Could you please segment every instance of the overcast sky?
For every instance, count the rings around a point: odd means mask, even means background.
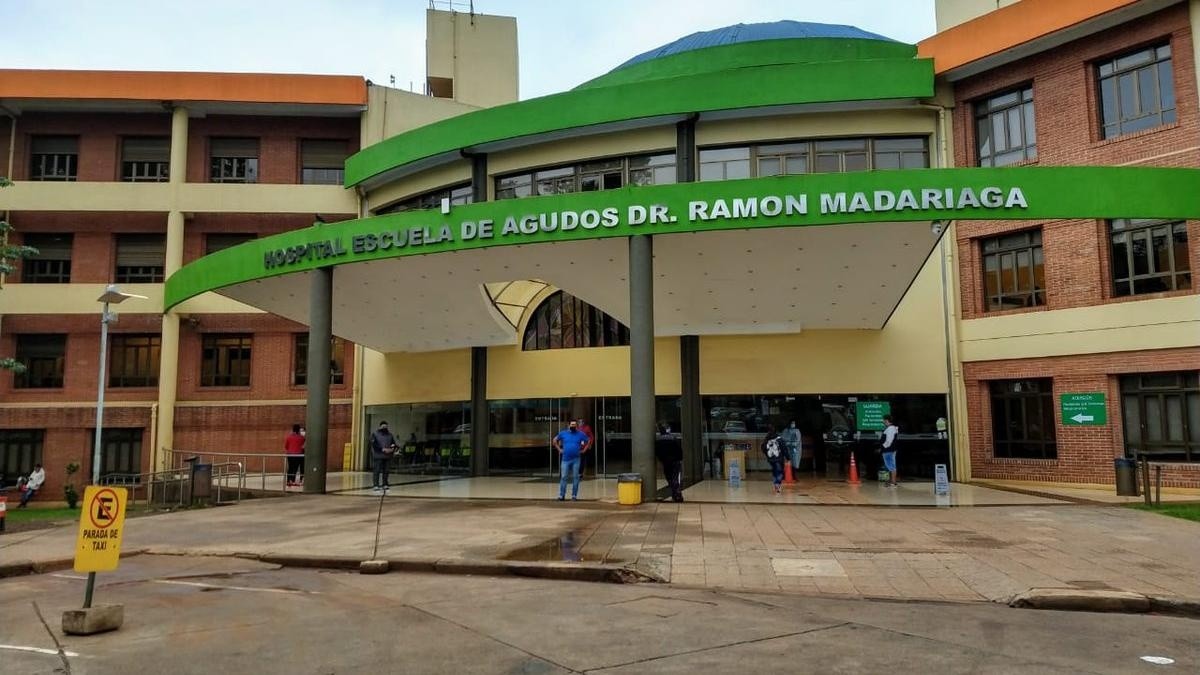
[[[424,76],[425,0],[0,0],[0,68],[155,70],[314,73],[360,75],[385,85],[393,75],[398,87],[420,89]],[[852,25],[905,42],[914,42],[934,33],[933,0],[603,0],[595,3],[572,0],[475,0],[476,12],[517,17],[522,99],[563,91],[605,72],[633,56],[693,32],[735,24],[787,19]]]

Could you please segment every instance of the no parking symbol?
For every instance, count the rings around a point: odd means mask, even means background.
[[[119,562],[120,547],[127,500],[127,490],[123,488],[89,486],[85,489],[73,570],[79,572],[115,571]]]

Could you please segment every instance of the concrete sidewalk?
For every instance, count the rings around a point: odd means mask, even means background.
[[[1199,598],[1200,524],[1118,507],[1068,505],[938,509],[736,504],[652,504],[630,509],[607,504],[386,498],[377,557],[427,565],[501,561],[627,566],[680,586],[922,600],[1001,601],[1032,588],[1115,589],[1157,596]],[[137,519],[128,523],[124,549],[174,554],[296,556],[354,561],[371,557],[380,499],[332,496],[297,496]],[[0,536],[0,567],[25,561],[67,560],[73,553],[74,526]]]

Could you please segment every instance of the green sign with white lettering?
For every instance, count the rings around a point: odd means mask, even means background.
[[[885,427],[883,419],[885,415],[890,415],[890,403],[886,401],[856,401],[856,426],[859,431],[882,431]]]
[[[1105,395],[1102,391],[1092,393],[1069,393],[1060,395],[1060,400],[1062,424],[1066,426],[1102,426],[1107,424]]]

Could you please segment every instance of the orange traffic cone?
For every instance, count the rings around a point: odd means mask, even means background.
[[[856,460],[853,451],[851,451],[850,458],[848,484],[857,485],[861,483],[858,474]]]
[[[792,465],[790,461],[785,463],[785,469],[784,484],[794,484],[795,480],[794,479]]]

